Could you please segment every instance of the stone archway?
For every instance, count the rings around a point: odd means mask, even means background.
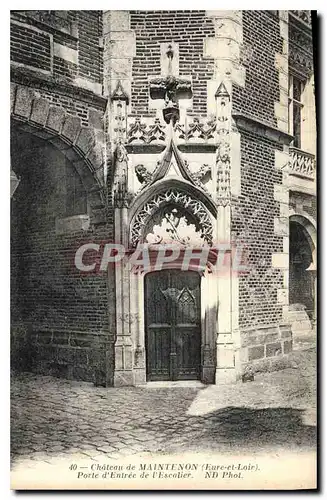
[[[53,105],[36,90],[22,85],[13,84],[11,90],[11,123],[20,139],[24,137],[24,141],[12,146],[19,149],[19,144],[43,145],[24,159],[24,151],[11,157],[21,177],[21,182],[16,191],[12,206],[17,228],[11,232],[12,242],[12,293],[14,297],[12,305],[12,356],[17,361],[16,366],[20,366],[26,359],[26,368],[71,378],[77,378],[102,384],[112,385],[113,367],[113,330],[108,322],[106,276],[102,280],[102,284],[97,289],[97,312],[101,311],[101,328],[103,335],[99,336],[99,322],[95,323],[93,312],[85,318],[85,302],[82,297],[87,296],[91,287],[97,287],[96,281],[78,279],[73,257],[82,239],[92,232],[92,238],[101,237],[110,225],[106,218],[105,207],[106,200],[103,157],[104,141],[103,132],[90,126],[83,126],[79,117],[69,115],[63,108]],[[73,166],[73,173],[80,177],[86,192],[87,210],[79,216],[65,216],[57,209],[61,201],[54,189],[49,193],[66,166]],[[58,233],[57,220],[65,221],[65,232]],[[31,210],[22,211],[25,193],[29,193],[25,206]],[[81,223],[73,224],[71,219],[79,219]],[[39,165],[46,166],[41,172]],[[86,307],[92,308],[91,301]],[[41,160],[33,163],[33,158]],[[25,233],[20,230],[25,225]],[[87,224],[82,224],[87,218]]]
[[[312,261],[316,267],[317,245],[317,232],[316,223],[314,219],[308,214],[304,212],[298,213],[293,212],[289,218],[290,222],[295,222],[302,226],[305,231],[305,234],[311,249],[312,253]]]
[[[40,96],[39,91],[25,86],[11,83],[11,115],[12,123],[21,130],[41,138],[50,143],[57,148],[69,159],[80,176],[87,191],[92,214],[95,221],[99,216],[99,211],[103,211],[105,181],[103,171],[104,158],[103,154],[104,144],[104,136],[102,131],[95,131],[93,127],[83,127],[79,117],[69,115],[63,108],[53,105],[46,99]]]
[[[290,225],[289,252],[289,311],[295,345],[299,342],[299,339],[308,338],[314,334],[314,327],[316,320],[316,292],[317,288],[316,283],[316,250],[317,246],[316,235],[316,230],[314,222],[308,215],[300,214],[291,214],[289,221]]]

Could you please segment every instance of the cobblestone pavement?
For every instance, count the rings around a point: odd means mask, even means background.
[[[254,453],[281,449],[300,450],[312,450],[315,446],[315,351],[298,353],[293,367],[275,373],[257,375],[254,382],[215,386],[187,386],[166,387],[154,384],[139,388],[98,388],[91,384],[28,374],[15,375],[12,380],[11,421],[11,451],[13,464],[26,459],[49,462],[56,457],[76,454],[94,460],[101,460],[105,457],[114,459],[135,454],[210,451],[229,453]]]

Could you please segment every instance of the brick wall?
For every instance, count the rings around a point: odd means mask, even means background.
[[[29,27],[19,24],[11,24],[10,51],[10,56],[12,61],[39,69],[51,73],[52,68],[51,45],[52,41],[50,35]]]
[[[101,381],[113,371],[112,345],[114,332],[110,326],[109,317],[114,317],[114,309],[108,312],[108,297],[107,278],[105,274],[82,275],[74,266],[74,256],[77,248],[87,241],[111,241],[113,233],[112,223],[91,227],[89,231],[60,235],[55,231],[55,218],[63,216],[63,206],[59,188],[62,183],[67,160],[59,150],[28,134],[12,132],[12,167],[22,180],[12,200],[11,237],[12,271],[12,287],[13,367],[20,364],[22,349],[26,368],[49,374],[92,381]]]
[[[281,271],[271,267],[273,252],[283,252],[283,238],[274,234],[274,217],[279,216],[279,204],[274,199],[274,184],[282,184],[282,174],[274,166],[274,152],[276,144],[249,132],[243,131],[241,141],[241,194],[233,209],[232,222],[232,236],[239,239],[247,246],[247,260],[250,272],[240,277],[239,290],[240,327],[243,328],[278,322],[282,315],[282,306],[277,304],[277,289],[283,287],[283,277]]]
[[[155,114],[155,110],[148,111],[148,97],[149,93],[148,82],[148,77],[160,76],[160,43],[172,41],[179,44],[179,76],[192,76],[193,102],[193,109],[188,114],[206,114],[207,108],[206,104],[207,98],[206,83],[213,77],[213,61],[203,58],[203,42],[205,37],[214,36],[214,28],[211,20],[205,16],[205,11],[131,11],[130,29],[135,30],[136,38],[136,56],[133,60],[132,81],[132,114],[150,115]]]
[[[271,14],[267,11],[253,11],[250,10],[242,12],[243,24],[243,44],[241,52],[241,63],[244,67],[246,71],[245,88],[237,86],[233,86],[233,92],[232,99],[234,112],[243,112],[272,125],[276,125],[274,103],[280,100],[279,78],[277,69],[275,67],[275,59],[276,53],[282,53],[282,39],[280,34],[279,17]]]
[[[102,53],[99,44],[99,39],[102,35],[102,15],[101,11],[79,10],[81,11],[77,11],[77,18],[79,34],[79,52],[78,56],[79,66],[79,75],[92,81],[97,82],[102,82]]]
[[[99,40],[102,35],[102,11],[67,11],[67,18],[64,22],[72,29],[62,29],[60,18],[56,18],[54,10],[52,17],[47,16],[46,11],[11,11],[11,61],[16,64],[51,74],[55,78],[63,78],[73,83],[78,76],[92,82],[102,83],[102,50],[99,45]],[[54,44],[61,44],[60,55],[55,53]],[[58,19],[58,24],[56,27],[56,19]]]

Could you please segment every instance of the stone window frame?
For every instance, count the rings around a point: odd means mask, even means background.
[[[288,119],[289,132],[294,138],[292,142],[292,146],[298,149],[301,149],[301,135],[302,129],[301,122],[301,118],[304,105],[302,101],[302,97],[306,82],[306,78],[294,71],[290,70],[289,74],[288,85],[288,113],[289,121]],[[294,133],[294,105],[300,109],[300,122],[299,135],[295,136]],[[300,100],[294,98],[294,82],[295,78],[300,84]]]

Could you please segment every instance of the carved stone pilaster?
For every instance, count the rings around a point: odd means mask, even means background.
[[[216,198],[217,204],[225,206],[230,204],[231,191],[230,186],[230,172],[231,168],[230,153],[231,149],[230,142],[231,115],[230,96],[224,84],[222,82],[215,93],[217,108],[217,124],[216,128],[217,136],[216,164],[217,182],[217,187]]]
[[[113,203],[116,208],[121,208],[129,206],[130,199],[130,195],[128,192],[128,155],[125,147],[123,143],[119,142],[117,145],[114,155],[114,170],[113,193]]]
[[[129,102],[129,98],[124,90],[120,81],[119,81],[111,97],[113,112],[114,121],[113,124],[113,132],[112,136],[115,143],[126,142],[127,120],[127,106]]]

